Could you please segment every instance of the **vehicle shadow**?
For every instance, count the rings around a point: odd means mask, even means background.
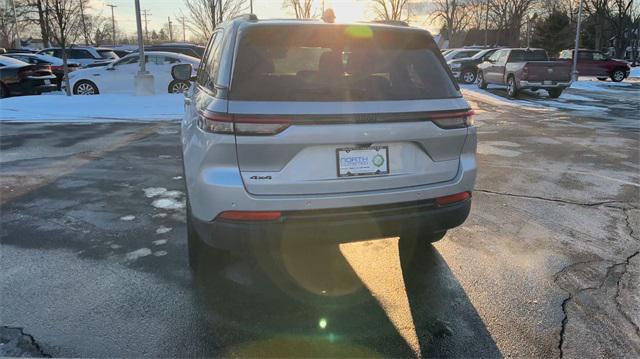
[[[377,272],[370,276],[362,272],[361,263],[350,262],[339,245],[299,245],[289,245],[278,253],[272,253],[267,257],[259,255],[244,275],[252,278],[246,281],[230,279],[229,266],[198,280],[199,296],[204,310],[208,311],[209,324],[214,332],[225,333],[224,343],[217,344],[211,355],[253,357],[258,356],[297,357],[310,356],[333,357],[360,357],[467,356],[500,357],[500,352],[463,289],[437,250],[431,245],[417,246],[411,249],[400,248],[398,278],[393,274],[394,270],[380,269],[390,275],[381,275]],[[390,248],[371,242],[357,244],[348,257],[361,254],[366,257],[378,256],[377,251]],[[380,257],[379,266],[394,266]],[[365,267],[376,261],[367,259]],[[234,265],[247,261],[238,259]]]

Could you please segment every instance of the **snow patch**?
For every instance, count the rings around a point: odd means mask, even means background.
[[[167,213],[157,213],[159,214],[155,214],[151,217],[156,218],[163,218],[167,217]]]
[[[184,194],[180,191],[172,190],[174,191],[167,191],[161,194],[162,197],[178,198],[179,197],[183,195]]]
[[[168,191],[167,190],[166,188],[158,187],[149,187],[151,188],[147,188],[143,189],[144,192],[146,197],[148,198],[152,198],[160,195]]]
[[[635,66],[637,67],[632,68],[629,76],[631,78],[640,78],[640,66]]]
[[[178,201],[174,199],[168,198],[161,198],[163,199],[159,199],[152,202],[152,206],[153,206],[160,209],[182,209],[185,207],[185,203],[182,201]]]
[[[164,245],[168,242],[167,241],[166,239],[160,239],[162,240],[158,240],[152,241],[153,244],[157,246]]]
[[[153,96],[135,96],[131,94],[104,94],[92,96],[64,96],[60,95],[45,96],[24,96],[2,99],[2,115],[0,121],[17,122],[107,122],[130,121],[138,122],[164,120],[180,120],[184,112],[184,97],[172,94],[165,94]]]
[[[153,253],[152,252],[149,248],[140,248],[140,249],[130,252],[126,254],[126,258],[129,260],[136,260],[140,258],[145,257]]]
[[[167,251],[162,250],[160,251],[154,252],[153,255],[157,257],[164,256],[166,256],[168,254]]]
[[[119,220],[126,221],[131,221],[135,219],[136,217],[132,215],[127,215],[119,218],[121,219]]]
[[[184,177],[180,176],[176,176],[171,179],[175,180],[180,180]]]
[[[161,226],[157,229],[156,230],[156,234],[164,234],[169,232],[173,229],[172,228],[163,226]]]

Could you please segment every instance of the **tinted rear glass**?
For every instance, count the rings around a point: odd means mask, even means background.
[[[522,50],[512,50],[509,62],[515,62],[538,61],[547,61],[548,59],[546,52],[543,50],[534,50],[530,51]]]
[[[349,26],[305,25],[280,25],[276,26],[255,26],[244,30],[241,35],[231,88],[230,98],[236,100],[273,101],[367,101],[433,99],[461,97],[445,69],[438,49],[428,35],[422,32],[370,27],[365,25]]]

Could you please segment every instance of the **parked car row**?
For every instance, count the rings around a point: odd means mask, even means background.
[[[13,95],[35,95],[56,90],[57,86],[55,83],[56,77],[51,70],[51,66],[30,64],[7,56],[0,56],[0,98],[4,98]]]
[[[7,56],[0,56],[0,86],[3,98],[16,95],[34,95],[66,88],[63,80],[64,72],[60,59],[46,55],[21,53],[14,53]],[[69,80],[72,92],[76,95],[95,95],[103,93],[123,93],[133,91],[135,76],[139,69],[139,63],[140,57],[138,53],[133,53],[104,66],[80,69],[78,64],[70,64]],[[145,53],[146,70],[154,76],[154,84],[156,93],[181,93],[187,90],[191,84],[187,81],[173,81],[171,73],[172,66],[178,64],[190,64],[194,70],[194,76],[200,64],[200,59],[181,54],[169,52],[151,51]]]
[[[609,77],[613,82],[618,82],[622,81],[630,75],[631,68],[628,62],[611,58],[603,52],[592,50],[580,49],[578,53],[577,69],[580,76],[594,76],[602,81],[606,81]],[[491,57],[499,48],[481,50],[477,49],[455,49],[443,51],[443,54],[455,78],[462,83],[470,84],[476,82],[478,79],[479,66],[485,62],[489,62]],[[564,50],[559,54],[559,59],[563,64],[557,63],[551,67],[559,66],[564,67],[568,64],[572,64],[574,50]],[[537,54],[541,55],[544,50],[540,49],[519,49],[525,51],[526,54]],[[538,61],[549,61],[546,52],[544,56],[538,56]],[[536,50],[531,53],[526,52],[528,50]],[[536,61],[534,58],[527,61]]]

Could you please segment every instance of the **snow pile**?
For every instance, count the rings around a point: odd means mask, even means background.
[[[571,84],[571,88],[580,90],[596,92],[601,92],[618,93],[625,90],[620,89],[634,86],[630,83],[622,82],[600,81],[596,79],[590,79],[586,80],[575,81]]]
[[[640,66],[635,66],[637,67],[632,68],[629,77],[632,78],[640,78]]]
[[[96,122],[139,121],[176,120],[181,119],[184,111],[183,103],[184,99],[183,95],[169,94],[136,97],[130,94],[105,94],[93,96],[74,96],[70,97],[54,94],[50,95],[13,97],[0,100],[0,121],[23,122]]]

